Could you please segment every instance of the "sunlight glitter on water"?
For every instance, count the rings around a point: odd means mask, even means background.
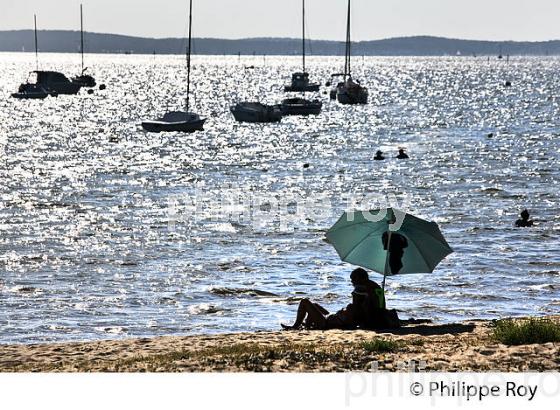
[[[315,118],[285,118],[279,125],[236,124],[228,107],[239,99],[255,99],[274,104],[284,97],[280,90],[300,64],[298,58],[248,57],[194,57],[193,89],[196,111],[208,119],[204,132],[189,135],[144,133],[138,123],[182,106],[186,89],[184,56],[88,55],[88,65],[98,81],[107,84],[107,91],[35,101],[18,101],[8,98],[35,65],[30,54],[0,54],[0,151],[0,231],[0,342],[23,342],[272,329],[294,316],[297,299],[308,295],[332,311],[349,303],[351,266],[341,263],[332,247],[321,239],[345,208],[344,196],[377,193],[411,197],[410,212],[438,222],[455,252],[430,275],[397,276],[388,281],[388,301],[403,315],[448,320],[560,312],[559,197],[560,77],[559,58],[517,58],[508,63],[467,58],[356,58],[354,75],[370,88],[370,105],[355,107],[340,106],[321,93],[325,111]],[[169,199],[191,197],[202,183],[207,194],[220,197],[231,186],[273,197],[327,195],[332,206],[319,216],[302,219],[290,231],[279,231],[273,222],[257,228],[248,222],[216,217],[206,211],[194,218],[183,218],[174,231],[169,229]],[[79,55],[41,54],[41,67],[75,75],[78,70]],[[332,72],[341,70],[340,58],[309,58],[310,76],[324,84]],[[533,230],[515,230],[512,223],[525,206],[541,221]],[[406,147],[412,159],[401,163],[393,159],[399,146]],[[388,161],[371,161],[377,149],[387,152]],[[506,79],[514,86],[503,87]]]

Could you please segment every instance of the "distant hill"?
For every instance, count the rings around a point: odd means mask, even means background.
[[[503,55],[560,55],[560,41],[532,42],[500,42],[464,40],[425,36],[415,36],[353,43],[353,55],[401,56],[422,56],[465,55],[497,55],[501,47]],[[301,40],[286,38],[257,38],[233,40],[202,38],[198,38],[194,40],[193,52],[197,54],[218,55],[224,54],[263,55],[295,55],[300,53]],[[174,38],[154,39],[110,34],[86,33],[86,51],[93,53],[119,53],[150,54],[154,52],[158,54],[183,54],[187,45],[184,39]],[[43,52],[78,52],[80,37],[77,31],[49,31],[38,31],[39,49]],[[34,51],[34,38],[32,30],[18,30],[16,31],[0,31],[0,51]],[[310,40],[309,45],[309,53],[313,55],[344,55],[344,46],[342,42],[318,40]]]

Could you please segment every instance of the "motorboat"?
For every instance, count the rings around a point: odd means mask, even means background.
[[[302,98],[289,98],[283,100],[281,105],[282,115],[316,115],[320,114],[322,107],[322,102],[319,100],[312,100],[312,101]]]
[[[192,38],[192,0],[189,1],[189,28],[188,39],[187,62],[187,90],[186,107],[185,111],[176,111],[168,112],[158,119],[154,120],[147,120],[142,122],[142,128],[149,132],[184,132],[189,133],[197,131],[203,131],[203,127],[206,119],[201,118],[198,114],[189,111],[189,107],[191,64]]]
[[[281,107],[278,105],[267,105],[256,102],[240,102],[230,108],[230,110],[235,118],[238,122],[265,123],[277,122],[281,121],[283,115]]]
[[[53,71],[34,71],[30,74],[36,76],[36,79],[34,83],[29,80],[25,83],[20,85],[17,93],[12,94],[12,97],[21,99],[28,98],[38,99],[45,98],[48,96],[57,96],[62,94],[73,95],[78,93],[81,87],[80,85],[72,83],[64,74]]]
[[[197,131],[202,131],[206,119],[201,118],[198,114],[190,112],[175,111],[164,114],[161,119],[143,121],[142,124],[143,129],[149,132],[159,133],[160,132],[182,132],[189,133]]]
[[[11,94],[12,98],[23,99],[43,99],[49,96],[57,96],[60,94],[75,94],[79,91],[80,86],[72,83],[61,73],[53,71],[39,71],[37,29],[37,18],[34,14],[34,33],[36,70],[31,72],[26,82],[21,84],[16,93]]]

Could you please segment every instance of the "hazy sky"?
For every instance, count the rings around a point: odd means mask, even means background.
[[[499,40],[541,40],[560,39],[560,0],[353,0],[353,40],[363,40],[414,35],[433,35],[457,38]],[[84,3],[86,31],[135,35],[150,37],[179,37],[185,35],[187,0],[0,0],[0,30],[32,28],[34,12],[38,15],[38,25],[40,29],[79,29],[79,3]],[[296,37],[300,35],[301,0],[194,0],[194,14],[193,30],[196,37],[241,38],[246,37]],[[308,16],[308,34],[315,39],[344,40],[346,0],[306,0]]]

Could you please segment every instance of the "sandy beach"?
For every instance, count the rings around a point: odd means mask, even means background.
[[[285,331],[150,338],[89,342],[22,345],[0,345],[0,371],[5,372],[332,372],[381,370],[392,371],[408,371],[412,362],[418,368],[430,371],[558,371],[560,367],[560,343],[554,343],[508,346],[496,342],[492,336],[492,321],[470,321],[456,324],[411,324],[390,332],[356,331]]]

